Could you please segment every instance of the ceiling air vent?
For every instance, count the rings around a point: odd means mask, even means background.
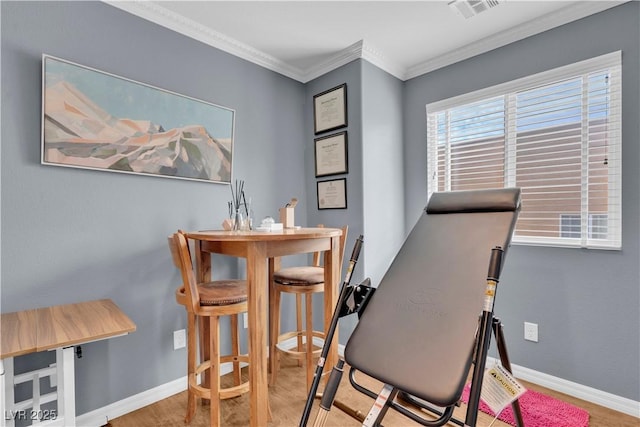
[[[452,8],[453,8],[455,12],[462,16],[466,19],[468,19],[480,13],[484,12],[501,4],[505,0],[453,0],[447,4]]]

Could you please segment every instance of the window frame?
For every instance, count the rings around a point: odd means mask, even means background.
[[[578,236],[562,236],[563,233],[572,234],[576,233],[572,228],[576,226],[572,222],[577,220],[577,226],[580,227],[581,221],[581,213],[561,213],[559,217],[559,230],[561,238],[572,239],[580,239],[581,232],[577,232]],[[608,220],[608,214],[596,213],[588,213],[588,223],[587,230],[589,239],[607,239],[602,237],[595,237],[599,232],[594,230],[594,224],[598,221],[603,219]],[[568,229],[564,227],[565,225],[569,228]]]
[[[517,93],[604,70],[608,70],[615,76],[609,89],[610,110],[607,122],[613,124],[607,132],[607,143],[613,152],[607,157],[613,171],[608,177],[609,186],[607,195],[608,209],[607,213],[609,234],[607,239],[593,238],[594,233],[590,231],[591,217],[599,213],[588,212],[582,207],[582,225],[579,238],[561,237],[560,229],[557,237],[520,235],[514,234],[513,243],[538,246],[573,247],[596,249],[620,250],[622,246],[622,206],[621,191],[622,177],[621,152],[622,148],[621,133],[621,74],[622,58],[621,51],[616,51],[607,54],[472,92],[431,103],[426,105],[427,127],[427,187],[428,197],[438,189],[438,138],[433,139],[431,136],[437,122],[436,114],[460,107],[498,97],[504,97],[505,124],[504,129],[505,146],[503,187],[515,187],[515,140],[516,135],[515,114],[511,113]],[[450,179],[450,166],[445,171],[445,180]],[[583,194],[590,194],[586,188]],[[584,181],[584,169],[581,174]],[[445,149],[450,150],[448,144]]]

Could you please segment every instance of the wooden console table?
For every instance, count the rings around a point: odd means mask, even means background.
[[[69,304],[2,314],[0,318],[0,397],[0,427],[13,426],[17,418],[32,420],[32,426],[75,426],[75,394],[74,349],[76,345],[109,338],[130,333],[136,330],[136,326],[119,308],[114,302],[108,299]],[[56,349],[56,363],[52,366],[18,375],[14,375],[13,364],[14,357],[31,353]],[[33,398],[20,402],[14,402],[14,385],[29,381],[33,381]],[[40,395],[40,378],[47,377],[55,378],[56,392]],[[57,410],[41,410],[40,405],[57,400]]]

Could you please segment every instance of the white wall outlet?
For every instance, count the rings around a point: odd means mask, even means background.
[[[538,324],[528,322],[524,322],[524,339],[530,341],[534,342],[538,342]]]
[[[249,313],[245,312],[243,314],[243,326],[245,329],[248,328],[248,314]]]
[[[173,335],[174,349],[175,350],[186,347],[186,332],[185,328],[180,330],[174,331]]]

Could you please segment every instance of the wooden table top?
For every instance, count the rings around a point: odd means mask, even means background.
[[[33,352],[75,345],[103,339],[136,331],[136,326],[127,315],[123,313],[111,299],[103,299],[92,301],[62,305],[2,314],[0,318],[0,331],[1,337],[0,358],[12,357]]]
[[[306,228],[286,229],[275,231],[258,231],[254,230],[248,231],[205,230],[199,231],[190,231],[186,233],[189,238],[201,240],[238,241],[270,241],[333,237],[342,235],[342,229],[336,228],[314,227],[316,228]]]
[[[26,310],[24,311],[2,314],[0,318],[0,338],[1,336],[0,348],[1,358],[19,356],[37,351],[37,331],[34,325],[36,325],[36,310]]]
[[[135,331],[136,325],[117,306],[114,302],[108,299],[56,306],[38,309],[38,330],[37,337],[38,351],[46,350],[59,347],[65,347],[85,342],[98,340]]]

